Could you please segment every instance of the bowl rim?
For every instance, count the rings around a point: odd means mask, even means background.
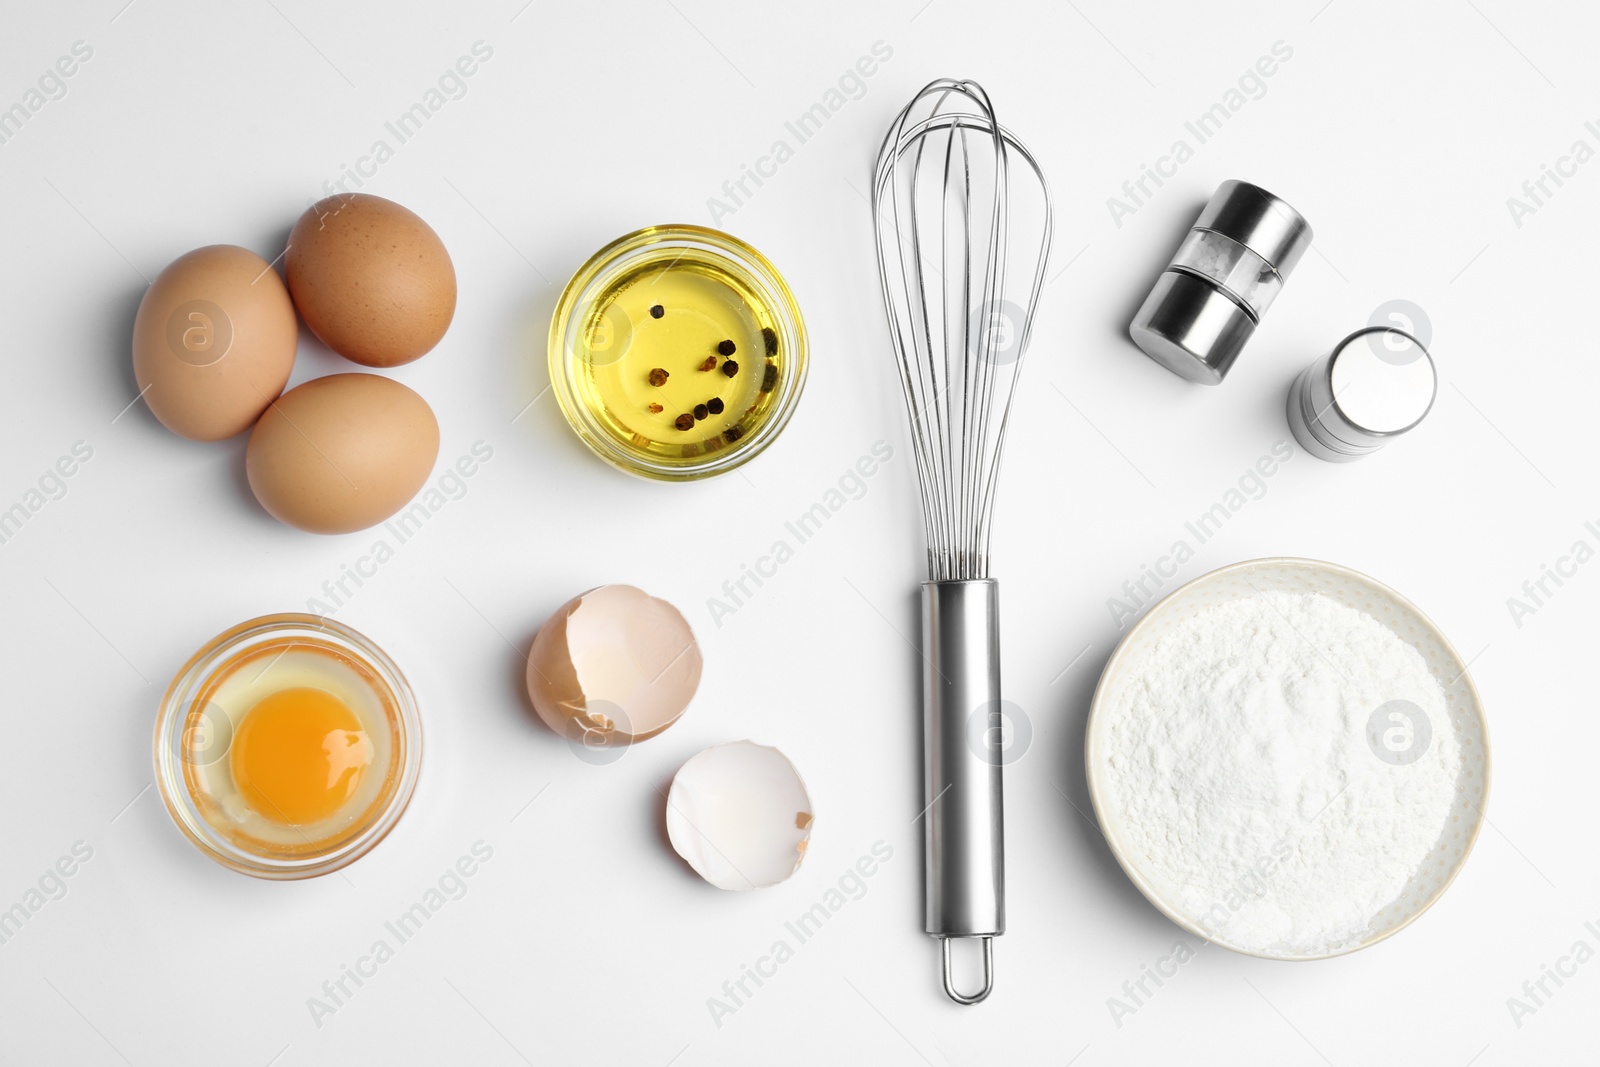
[[[605,243],[574,272],[559,296],[552,312],[547,342],[547,362],[551,388],[569,426],[590,451],[610,465],[632,475],[660,481],[679,482],[713,477],[734,470],[758,456],[776,439],[791,420],[805,386],[809,368],[809,337],[798,302],[785,278],[765,255],[743,240],[721,230],[692,223],[673,223],[643,226]],[[570,322],[579,305],[579,297],[601,273],[622,258],[676,243],[691,244],[740,266],[762,282],[788,330],[793,369],[783,378],[772,414],[756,431],[740,439],[736,446],[710,453],[710,462],[682,465],[651,462],[624,450],[611,436],[597,430],[574,394],[573,361],[568,358],[566,338]]]
[[[423,731],[415,696],[403,673],[382,648],[359,631],[330,617],[293,612],[258,616],[228,628],[205,642],[175,673],[160,702],[153,733],[152,758],[155,784],[171,821],[200,852],[230,870],[269,880],[298,880],[327,874],[342,869],[368,853],[392,831],[407,809],[419,778],[423,747]],[[394,793],[358,833],[328,852],[287,859],[254,855],[248,848],[223,846],[221,838],[195,808],[173,750],[172,733],[183,726],[188,699],[235,647],[280,632],[294,632],[316,630],[347,654],[362,660],[389,695],[399,720],[397,740],[403,747],[399,779]]]
[[[1306,557],[1278,556],[1253,558],[1221,566],[1189,580],[1154,603],[1120,639],[1097,679],[1085,727],[1084,764],[1089,794],[1100,831],[1123,872],[1147,900],[1177,926],[1207,942],[1247,956],[1283,962],[1306,962],[1344,956],[1387,940],[1424,915],[1453,884],[1470,857],[1486,820],[1492,777],[1492,753],[1483,703],[1466,661],[1437,624],[1411,600],[1367,574],[1342,565]],[[1432,894],[1401,921],[1380,934],[1333,952],[1295,955],[1270,954],[1235,944],[1206,932],[1188,916],[1167,902],[1130,859],[1119,840],[1114,816],[1109,818],[1104,786],[1096,769],[1097,723],[1105,719],[1110,676],[1130,647],[1133,639],[1162,609],[1186,591],[1229,574],[1270,566],[1295,566],[1356,581],[1373,588],[1412,614],[1462,670],[1456,683],[1464,684],[1470,714],[1476,719],[1481,737],[1483,793],[1460,857]]]

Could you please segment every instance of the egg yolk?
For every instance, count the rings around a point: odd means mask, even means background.
[[[230,767],[235,786],[249,807],[264,817],[280,823],[309,824],[330,817],[354,795],[373,756],[373,746],[356,715],[332,694],[320,689],[305,687],[279,691],[263,699],[245,715],[231,745]]]

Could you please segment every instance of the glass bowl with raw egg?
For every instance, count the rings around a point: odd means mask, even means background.
[[[628,473],[676,482],[707,477],[734,469],[763,451],[788,423],[805,382],[808,339],[793,293],[771,263],[754,248],[721,231],[690,225],[646,227],[611,242],[588,260],[570,280],[553,314],[547,353],[553,389],[564,415],[581,440],[601,458]]]
[[[381,649],[357,631],[329,619],[303,614],[280,614],[249,620],[213,638],[178,672],[163,698],[154,736],[155,780],[171,817],[187,838],[208,857],[234,870],[267,879],[300,879],[337,871],[371,850],[393,828],[408,804],[419,773],[422,748],[421,728],[413,693],[399,669]]]

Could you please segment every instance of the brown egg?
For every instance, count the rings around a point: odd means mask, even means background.
[[[439,447],[439,428],[429,405],[416,393],[397,381],[372,374],[348,373],[313,379],[285,393],[263,414],[251,436],[246,455],[247,476],[255,496],[268,512],[286,524],[315,533],[344,533],[368,528],[394,515],[413,498],[431,473]]]
[[[133,332],[132,354],[135,377],[147,406],[166,427],[186,438],[205,441],[223,440],[248,429],[280,394],[290,375],[296,351],[297,331],[294,309],[283,283],[267,261],[245,248],[216,244],[191,251],[171,262],[148,288],[140,303]]]
[[[392,367],[414,361],[435,347],[450,325],[456,304],[456,277],[450,257],[436,233],[418,215],[389,200],[366,194],[339,194],[316,203],[301,216],[291,234],[285,265],[289,291],[305,323],[331,349],[354,362],[371,367]]]

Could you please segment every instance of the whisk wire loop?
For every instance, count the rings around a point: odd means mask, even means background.
[[[973,81],[940,79],[926,85],[892,123],[877,159],[872,194],[880,278],[909,421],[924,516],[930,580],[965,580],[988,578],[993,510],[1006,430],[1045,272],[1052,231],[1051,197],[1040,167],[1026,147],[997,122],[986,92]],[[1038,244],[1028,241],[1022,250],[1032,259],[1014,263],[1012,194],[1021,191],[1018,174],[1036,180],[1030,217],[1037,222]],[[1020,293],[1010,287],[1018,273],[1029,279]]]

